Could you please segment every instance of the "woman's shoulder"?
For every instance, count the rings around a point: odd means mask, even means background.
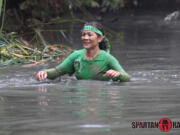
[[[79,49],[81,50],[76,50],[72,53],[81,54],[85,52],[85,49]]]
[[[85,50],[83,49],[79,49],[81,50],[75,50],[70,54],[72,55],[76,55],[83,54]]]
[[[85,50],[83,49],[79,49],[81,50],[75,50],[71,53],[69,57],[74,58],[76,58],[82,55],[83,55]]]
[[[112,56],[109,52],[102,50],[101,51],[101,55],[105,57],[112,57]]]
[[[101,50],[101,57],[102,57],[108,61],[112,62],[113,61],[118,59],[116,58],[111,54],[110,53],[103,50]]]

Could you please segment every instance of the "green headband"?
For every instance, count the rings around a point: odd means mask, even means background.
[[[85,25],[83,29],[81,30],[84,31],[92,31],[102,36],[103,34],[101,31],[94,27],[89,25]]]

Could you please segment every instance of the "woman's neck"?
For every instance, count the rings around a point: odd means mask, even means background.
[[[100,50],[99,47],[95,47],[97,48],[90,49],[86,49],[85,58],[87,60],[92,60],[98,55]]]

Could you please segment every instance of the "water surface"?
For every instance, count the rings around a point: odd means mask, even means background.
[[[22,68],[18,67],[0,68],[0,134],[5,135],[66,135],[102,135],[106,134],[111,135],[155,135],[164,134],[159,128],[146,128],[142,129],[136,128],[132,128],[132,122],[145,121],[158,121],[163,118],[168,118],[174,121],[180,121],[180,75],[179,71],[180,65],[180,56],[179,52],[180,48],[179,27],[179,23],[167,24],[163,23],[163,16],[160,14],[147,15],[123,16],[110,27],[118,26],[117,31],[121,32],[124,36],[123,40],[115,37],[113,41],[113,54],[117,57],[124,68],[132,77],[131,82],[122,83],[118,83],[98,81],[75,80],[74,77],[62,77],[61,83],[57,80],[53,81],[38,82],[34,79],[35,73],[43,67]],[[166,134],[179,134],[180,129],[173,129]]]

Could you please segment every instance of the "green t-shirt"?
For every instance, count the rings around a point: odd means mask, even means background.
[[[84,49],[73,52],[70,56],[69,56],[60,64],[56,67],[51,69],[48,69],[46,70],[48,74],[48,79],[55,79],[55,78],[64,74],[67,74],[72,75],[74,72],[77,79],[99,80],[102,80],[107,81],[112,79],[108,78],[103,77],[103,76],[108,70],[112,69],[120,72],[120,76],[117,78],[113,79],[113,80],[128,81],[130,80],[130,76],[126,73],[119,63],[116,58],[115,58],[110,54],[102,50],[100,50],[99,54],[92,60],[86,60],[85,57],[84,58],[86,50]]]

